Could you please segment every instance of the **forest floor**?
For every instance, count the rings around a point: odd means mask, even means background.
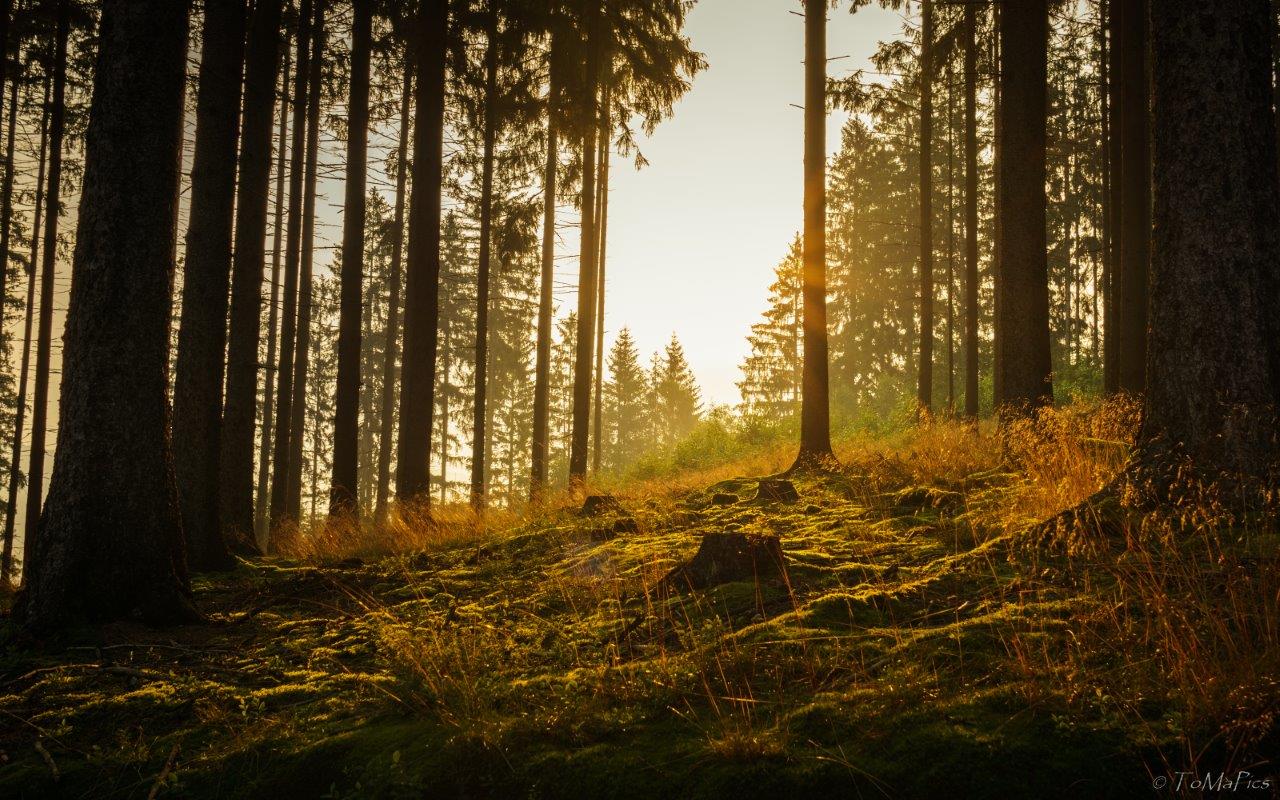
[[[0,660],[0,797],[566,797],[1093,797],[1194,796],[1193,776],[1251,773],[1237,788],[1244,797],[1275,794],[1280,686],[1275,533],[1270,525],[1192,523],[1171,537],[1145,519],[1127,541],[1048,543],[1025,535],[1034,522],[1089,495],[1123,464],[1130,415],[1096,408],[1057,416],[1011,442],[957,424],[840,446],[841,472],[797,481],[799,501],[752,501],[759,476],[786,459],[782,448],[709,471],[614,490],[625,511],[587,517],[565,502],[482,533],[462,525],[399,554],[346,553],[245,563],[233,574],[198,577],[195,595],[211,624],[157,630],[129,623],[82,630],[34,645],[7,645]],[[729,531],[779,536],[787,567],[783,580],[739,580],[693,590],[662,577],[697,551],[701,535]]]

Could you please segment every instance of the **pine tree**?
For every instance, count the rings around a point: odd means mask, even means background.
[[[748,341],[752,351],[741,366],[743,378],[737,385],[742,397],[741,411],[745,417],[774,421],[795,419],[800,412],[803,368],[802,338],[803,334],[802,300],[803,261],[802,240],[797,235],[787,256],[777,267],[775,282],[770,286],[769,305],[761,322],[754,324]]]
[[[650,445],[648,434],[648,409],[645,397],[648,386],[648,376],[640,363],[638,350],[629,329],[623,326],[615,339],[608,358],[609,380],[605,388],[609,423],[605,451],[607,469],[618,473],[638,459]]]
[[[685,438],[697,424],[702,410],[699,390],[678,338],[674,334],[666,347],[660,354],[654,354],[650,370],[651,418],[653,425],[655,445],[662,448],[672,447]]]

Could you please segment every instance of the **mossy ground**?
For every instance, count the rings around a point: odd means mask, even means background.
[[[1112,699],[1103,676],[1130,663],[1105,647],[1086,647],[1087,630],[1108,598],[1084,567],[1019,546],[1015,531],[984,523],[991,508],[1011,504],[1023,478],[991,470],[921,484],[880,456],[835,475],[799,480],[799,503],[711,505],[715,492],[752,496],[751,477],[660,495],[622,497],[640,530],[609,537],[608,522],[554,509],[505,530],[382,558],[315,564],[267,560],[196,581],[197,598],[212,624],[159,630],[123,623],[6,650],[0,671],[0,797],[736,797],[1130,797],[1151,795],[1152,776],[1183,765],[1190,724],[1168,696]],[[778,534],[789,563],[783,584],[729,583],[698,592],[668,590],[660,578],[695,550],[699,533],[728,530]]]

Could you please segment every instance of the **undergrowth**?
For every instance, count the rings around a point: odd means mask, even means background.
[[[999,431],[991,425],[941,420],[908,430],[847,436],[836,445],[841,471],[798,481],[798,503],[753,501],[758,476],[777,473],[795,456],[789,445],[759,445],[733,459],[591,486],[615,495],[634,524],[578,514],[582,493],[562,493],[533,508],[476,515],[458,507],[396,517],[384,525],[306,527],[277,543],[279,555],[224,576],[199,578],[196,595],[217,624],[159,632],[124,624],[5,651],[0,696],[0,794],[19,796],[189,796],[886,797],[1140,796],[1179,771],[1273,775],[1280,657],[1276,531],[1266,514],[1240,519],[1212,506],[1133,512],[1117,537],[1080,529],[1070,546],[1047,548],[1024,535],[1032,526],[1092,496],[1125,465],[1135,425],[1134,408],[1120,402],[1069,406]],[[699,535],[727,531],[780,536],[787,564],[785,580],[729,582],[692,592],[663,578],[698,547]]]

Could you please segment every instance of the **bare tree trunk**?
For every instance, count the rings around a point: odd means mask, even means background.
[[[347,178],[345,190],[337,377],[330,514],[359,513],[356,501],[359,459],[359,419],[362,293],[365,235],[365,202],[369,108],[369,70],[373,0],[354,0],[347,153]]]
[[[1003,405],[1016,413],[1053,402],[1045,209],[1046,129],[1046,84],[1049,19],[1047,0],[1028,0],[1001,9],[1000,33],[1002,57],[1001,78],[1003,110],[998,213],[1003,219],[999,248],[1002,280],[999,286],[1002,346],[1001,362]]]
[[[404,235],[404,218],[411,97],[413,85],[413,61],[406,56],[402,91],[394,218],[395,228],[392,257],[383,367],[383,388],[381,402],[380,433],[376,486],[375,517],[380,523],[385,521],[388,505],[396,378],[396,367],[400,326],[399,312],[402,280],[402,262]]]
[[[955,313],[955,268],[954,179],[955,175],[954,154],[954,113],[953,92],[951,87],[952,75],[948,67],[947,74],[947,124],[947,310],[946,329],[947,351],[947,412],[949,417],[955,414],[955,335],[954,331]]]
[[[13,547],[15,532],[17,497],[21,476],[20,467],[30,361],[32,332],[35,306],[36,264],[39,258],[39,232],[41,228],[48,148],[51,82],[47,75],[44,82],[44,93],[40,132],[40,141],[30,259],[27,270],[28,277],[25,310],[24,333],[20,380],[17,398],[3,541],[3,552],[0,556],[0,586],[7,586],[13,572]]]
[[[157,622],[193,619],[169,437],[168,360],[182,130],[181,126],[188,29],[188,4],[164,0],[106,0],[102,5],[95,85],[85,146],[85,165],[62,363],[63,373],[57,453],[47,504],[29,560],[21,616],[36,629],[83,619],[106,620],[135,615]],[[66,30],[66,2],[60,3],[59,29]]]
[[[316,0],[308,96],[306,169],[303,202],[302,248],[299,275],[297,341],[294,356],[294,393],[291,409],[285,516],[294,521],[300,521],[306,413],[306,391],[310,358],[315,214],[319,140],[320,96],[325,38],[325,0]]]
[[[226,382],[221,437],[221,520],[229,541],[252,533],[254,521],[253,506],[255,416],[261,316],[261,292],[271,168],[273,115],[280,44],[281,0],[257,0],[252,16],[246,55],[243,114],[239,165]]]
[[[1004,402],[1003,371],[1002,288],[1003,282],[1000,243],[1003,238],[1003,219],[999,207],[1001,191],[1004,102],[1002,96],[1002,79],[1003,61],[1000,48],[1001,3],[993,3],[991,11],[994,34],[991,38],[990,56],[993,72],[993,129],[992,156],[995,212],[993,218],[992,273],[993,295],[993,368],[992,375],[993,409],[997,411]]]
[[[242,0],[205,0],[190,209],[173,400],[173,433],[175,468],[189,568],[194,571],[231,569],[235,564],[220,525],[219,459],[226,328],[231,264],[241,81],[245,42],[245,6]]]
[[[798,457],[792,469],[821,467],[834,461],[830,441],[829,408],[828,348],[826,314],[826,90],[826,0],[805,0],[805,92],[803,306],[804,352],[803,359],[800,444]]]
[[[585,108],[581,111],[584,122],[582,142],[582,192],[580,204],[582,215],[575,360],[573,389],[572,434],[570,452],[570,483],[579,485],[585,480],[588,460],[589,418],[590,414],[594,347],[598,247],[596,225],[596,150],[600,56],[601,0],[591,0],[588,27],[589,44],[586,65]]]
[[[270,524],[272,531],[288,518],[289,483],[295,376],[294,372],[298,335],[298,292],[303,234],[303,212],[305,188],[308,118],[308,92],[312,70],[313,0],[301,0],[297,23],[298,29],[296,36],[297,68],[294,78],[290,167],[290,190],[285,251],[284,286],[276,394],[276,430],[273,445]]]
[[[610,160],[611,118],[609,106],[610,92],[607,85],[603,93],[600,153],[600,180],[598,188],[599,251],[598,255],[599,275],[597,290],[595,367],[594,384],[593,460],[592,471],[596,475],[600,472],[603,438],[603,401],[604,335],[604,320],[606,285],[607,230]]]
[[[275,429],[274,400],[275,395],[276,357],[279,335],[280,276],[282,260],[283,228],[288,116],[289,108],[289,86],[291,70],[291,51],[286,41],[284,49],[285,60],[280,93],[279,147],[276,160],[276,188],[273,235],[271,295],[268,311],[268,346],[263,369],[265,376],[262,398],[262,420],[258,467],[255,525],[256,540],[261,548],[266,546],[269,534],[270,483],[271,449]]]
[[[48,175],[45,193],[44,236],[39,311],[31,444],[24,527],[24,560],[29,562],[35,547],[43,497],[45,449],[49,395],[53,308],[60,198],[62,152],[65,122],[65,91],[70,8],[68,0],[58,0],[50,118]]]
[[[559,92],[553,67],[548,90],[548,112],[545,167],[543,189],[543,229],[540,291],[535,360],[534,416],[532,426],[531,501],[538,501],[546,487],[549,444],[550,387],[550,357],[552,330],[555,246],[555,230],[558,156],[557,100]],[[553,42],[551,58],[555,58],[555,46]]]
[[[963,25],[965,98],[964,103],[965,206],[965,326],[964,337],[965,359],[965,416],[975,420],[979,413],[979,348],[978,331],[979,326],[978,211],[978,144],[976,115],[977,73],[976,8],[968,3],[964,9]]]
[[[920,69],[920,106],[919,187],[920,236],[918,382],[917,404],[919,412],[926,416],[931,412],[932,405],[934,320],[932,174],[933,14],[931,0],[921,0],[922,34]]]
[[[498,53],[496,12],[490,11],[488,20],[485,77],[484,128],[480,205],[480,220],[476,314],[474,403],[470,500],[473,509],[484,510],[487,498],[485,468],[486,461],[488,341],[489,334],[490,274],[492,241],[493,187],[497,120],[496,116]]]
[[[402,502],[430,504],[429,462],[431,447],[439,316],[440,246],[441,234],[446,54],[449,25],[448,0],[422,0],[414,55],[419,78],[415,96],[416,120],[414,135],[413,192],[409,213],[409,237],[406,266],[406,299],[396,476],[396,496]]]
[[[1145,392],[1146,382],[1149,289],[1148,278],[1151,232],[1151,194],[1149,104],[1149,77],[1147,69],[1147,0],[1116,0],[1122,17],[1120,37],[1115,53],[1120,62],[1120,131],[1122,154],[1120,173],[1121,199],[1119,210],[1121,228],[1118,365],[1119,389],[1135,395]]]
[[[1118,5],[1123,0],[1104,0],[1105,22],[1103,57],[1105,67],[1103,84],[1104,164],[1104,250],[1105,258],[1103,272],[1103,332],[1102,339],[1104,392],[1109,395],[1119,391],[1118,352],[1118,292],[1120,268],[1121,228],[1119,224],[1119,212],[1121,201],[1119,174],[1122,157],[1119,134],[1121,108],[1118,98],[1120,79],[1120,55],[1117,48],[1121,23]]]
[[[1163,490],[1171,490],[1185,458],[1201,477],[1229,481],[1276,480],[1277,410],[1280,406],[1280,276],[1276,154],[1268,53],[1268,4],[1263,0],[1168,0],[1151,19],[1153,110],[1154,244],[1151,267],[1151,323],[1147,365],[1150,379],[1135,462]]]
[[[0,299],[7,298],[7,281],[9,265],[14,168],[14,162],[19,82],[16,77],[9,85],[9,105],[7,123],[3,185],[0,189]],[[0,8],[0,28],[4,29],[0,34],[0,97],[3,97],[4,81],[4,67],[2,62],[7,61],[7,38],[8,0],[0,3],[5,8]]]

